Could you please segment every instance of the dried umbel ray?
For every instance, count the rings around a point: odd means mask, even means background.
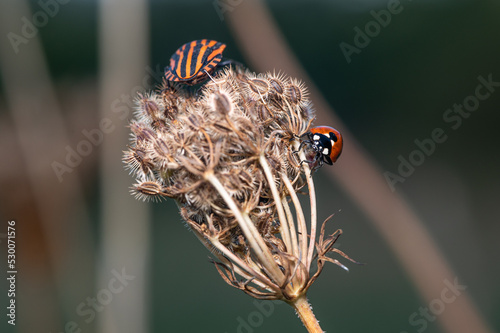
[[[309,331],[321,331],[305,298],[306,291],[320,274],[326,260],[347,269],[338,260],[326,256],[332,252],[352,261],[347,255],[332,246],[343,231],[339,230],[326,237],[324,222],[317,239],[317,222],[315,193],[309,165],[300,161],[310,160],[313,153],[308,149],[298,151],[301,136],[308,132],[315,115],[303,84],[282,74],[256,74],[240,69],[227,69],[215,75],[197,91],[165,81],[157,92],[139,96],[135,120],[130,125],[132,136],[129,150],[124,153],[124,161],[137,180],[131,189],[139,199],[157,199],[168,197],[176,200],[182,217],[204,245],[213,253],[215,267],[227,283],[258,299],[282,300],[294,306]],[[308,188],[311,216],[306,219],[297,193]],[[313,260],[317,263],[312,271]]]

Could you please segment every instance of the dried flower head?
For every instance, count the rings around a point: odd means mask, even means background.
[[[352,260],[333,246],[342,230],[325,237],[325,223],[317,240],[316,203],[312,178],[308,163],[300,163],[307,158],[303,150],[298,151],[302,136],[309,131],[314,115],[304,84],[281,74],[256,74],[238,69],[227,69],[218,73],[197,91],[165,81],[157,92],[139,96],[135,120],[131,124],[132,140],[129,150],[125,152],[124,161],[136,179],[132,190],[139,199],[158,199],[169,197],[177,201],[183,218],[201,241],[214,255],[216,268],[227,283],[256,298],[283,300],[299,308],[297,300],[304,296],[307,290],[322,271],[324,262],[328,261],[345,268],[338,260],[327,257],[327,253],[334,252],[347,259]],[[309,190],[311,217],[306,219],[297,194],[306,184]],[[313,260],[317,261],[316,270],[311,272]]]

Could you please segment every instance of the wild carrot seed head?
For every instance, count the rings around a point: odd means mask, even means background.
[[[291,79],[282,74],[256,74],[238,69],[227,69],[217,74],[197,91],[189,90],[165,80],[158,91],[138,96],[136,118],[131,124],[131,144],[122,159],[136,179],[131,191],[141,200],[156,200],[166,197],[174,198],[179,205],[182,217],[205,245],[212,250],[219,260],[216,267],[227,282],[258,298],[290,299],[305,291],[311,282],[310,264],[307,260],[307,230],[297,222],[295,227],[292,214],[283,210],[291,199],[306,183],[303,168],[296,152],[300,137],[309,130],[314,114],[304,85],[295,79]],[[300,203],[294,202],[296,213],[301,212]],[[235,278],[235,273],[248,281],[243,283]],[[251,280],[255,287],[248,286]]]

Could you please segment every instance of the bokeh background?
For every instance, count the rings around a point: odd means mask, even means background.
[[[121,153],[126,147],[134,96],[140,91],[153,89],[173,52],[183,43],[204,37],[228,44],[224,55],[243,63],[253,70],[287,70],[288,59],[274,50],[276,35],[295,64],[327,102],[319,104],[318,117],[325,120],[334,111],[346,133],[345,154],[334,167],[326,166],[315,174],[320,220],[335,212],[333,225],[344,230],[339,247],[366,266],[349,265],[349,273],[329,265],[307,295],[324,330],[335,332],[454,332],[445,316],[462,317],[454,307],[463,302],[480,324],[475,332],[500,332],[499,206],[500,192],[498,141],[500,87],[492,85],[490,93],[455,129],[443,117],[448,109],[475,95],[479,76],[500,83],[500,2],[492,0],[414,1],[359,0],[315,1],[294,0],[138,1],[50,1],[0,0],[0,149],[0,268],[1,332],[304,332],[302,325],[288,305],[258,302],[225,284],[208,260],[209,254],[184,225],[174,202],[146,203],[136,201],[127,191],[133,180],[122,167]],[[412,243],[413,262],[405,262],[405,242],[411,243],[413,229],[389,220],[381,232],[384,217],[392,214],[391,196],[404,203],[450,275],[468,288],[457,296],[456,302],[438,303],[447,285],[439,270],[435,272],[425,242],[421,248]],[[447,138],[391,191],[384,177],[388,171],[397,174],[401,156],[406,159],[419,148],[414,141],[428,139],[435,128],[442,128]],[[16,327],[7,324],[7,223],[15,219],[17,248]],[[385,27],[372,31],[369,43],[347,58],[340,47],[342,42],[355,46],[356,31],[375,20],[371,11],[387,10],[389,5],[400,10]],[[385,186],[379,198],[367,178],[349,156],[355,152],[364,156]],[[431,306],[440,312],[425,319],[419,309]],[[375,202],[380,211],[378,223],[366,208]],[[348,181],[336,170],[350,170],[353,181]],[[269,14],[263,18],[251,10],[255,5]],[[353,195],[346,183],[370,196]],[[433,281],[434,289],[419,285],[415,281]],[[266,19],[272,23],[273,33],[265,34]]]

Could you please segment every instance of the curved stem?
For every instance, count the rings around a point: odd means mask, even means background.
[[[310,240],[306,267],[310,268],[311,264],[315,246],[315,242],[317,229],[317,220],[316,201],[315,188],[310,169],[307,164],[303,165],[306,176],[307,181],[309,190],[310,203],[311,215],[311,221]]]
[[[245,278],[250,279],[248,278],[253,277],[256,279],[252,282],[256,284],[265,289],[274,291],[278,293],[282,293],[279,287],[273,283],[266,277],[249,266],[245,262],[230,251],[216,239],[211,239],[210,241],[216,249],[226,256],[229,260],[233,262],[235,271],[240,275]],[[244,270],[244,272],[238,271],[237,268]]]
[[[278,267],[264,241],[247,215],[243,215],[232,198],[217,178],[213,173],[206,173],[205,178],[214,186],[235,216],[239,225],[248,241],[252,249],[259,260],[268,273],[278,285],[282,285],[285,281],[285,277]]]
[[[310,202],[311,216],[311,225],[309,247],[306,261],[305,263],[308,270],[310,268],[314,251],[317,228],[317,220],[316,199],[314,183],[312,179],[311,170],[307,163],[303,163],[302,166],[305,173],[309,191]],[[301,150],[299,150],[298,153],[300,160],[302,161],[306,160],[305,153]],[[293,148],[298,150],[298,143],[294,141]]]
[[[287,220],[289,224],[289,228],[291,236],[292,245],[291,254],[298,258],[299,258],[300,252],[298,245],[297,234],[295,226],[294,218],[289,205],[286,197],[283,197],[281,203],[284,209],[287,216]]]
[[[262,154],[259,159],[260,164],[263,170],[269,184],[276,206],[280,223],[280,231],[282,239],[286,246],[287,253],[292,253],[292,246],[290,232],[285,213],[282,205],[281,204],[281,197],[279,192],[276,186],[275,180],[273,176],[270,168],[265,157]]]
[[[306,264],[306,260],[302,259],[307,257],[307,228],[304,213],[301,206],[300,201],[289,179],[284,175],[282,175],[282,178],[291,198],[294,205],[297,219],[297,229],[300,236],[299,239],[299,255],[297,256],[302,263]],[[309,271],[309,267],[307,266],[307,270]]]

